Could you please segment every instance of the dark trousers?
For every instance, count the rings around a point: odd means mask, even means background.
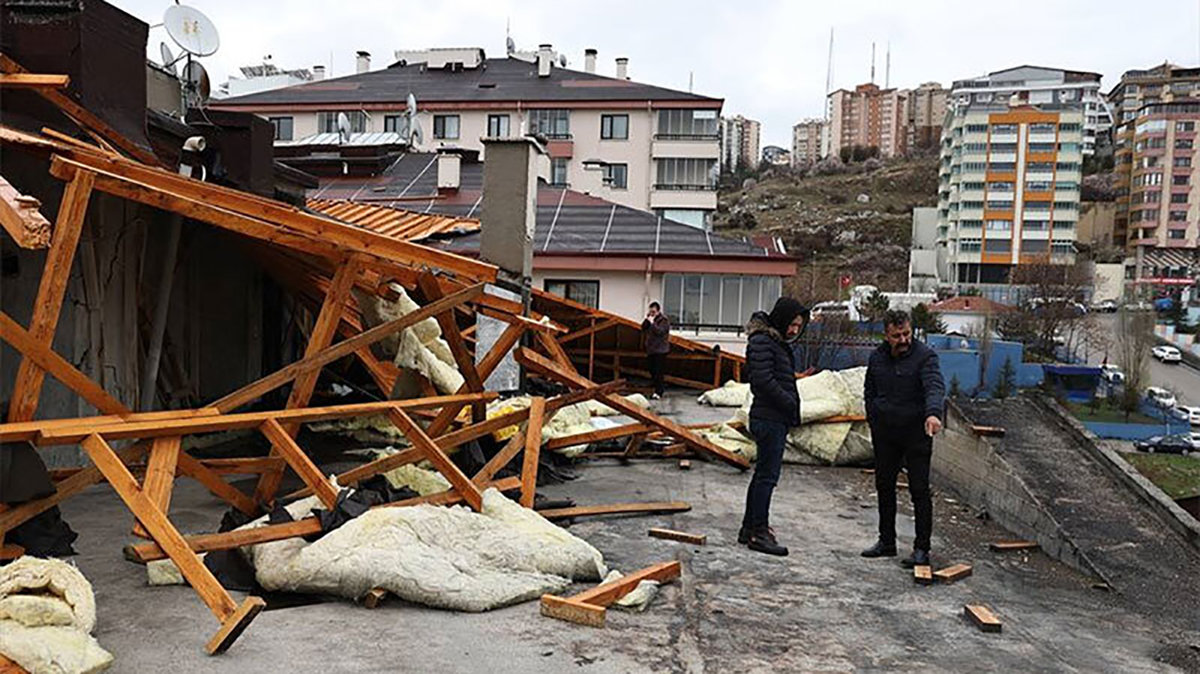
[[[664,381],[664,371],[667,354],[647,354],[649,369],[655,393],[661,396],[665,392]]]
[[[753,474],[748,488],[746,506],[742,527],[750,531],[766,528],[769,523],[769,512],[772,495],[780,476],[783,453],[788,430],[787,425],[774,421],[752,418],[750,422],[750,430],[757,444],[757,457]]]
[[[896,481],[902,465],[906,468],[915,518],[915,531],[914,549],[929,551],[932,526],[932,505],[929,479],[932,450],[932,439],[926,435],[923,426],[915,429],[872,429],[872,433],[875,461],[875,478],[878,501],[880,540],[891,545],[895,543]]]

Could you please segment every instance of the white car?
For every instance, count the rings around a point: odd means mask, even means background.
[[[1172,415],[1177,419],[1185,421],[1192,425],[1200,425],[1200,406],[1177,405],[1172,411]],[[1195,436],[1199,434],[1194,433],[1191,435]]]
[[[1159,387],[1148,387],[1145,392],[1147,400],[1154,406],[1164,409],[1169,409],[1177,406],[1177,400],[1174,394],[1169,390]]]
[[[1101,365],[1101,376],[1104,381],[1114,386],[1123,384],[1125,380],[1125,375],[1116,365],[1110,364]]]
[[[1165,345],[1161,345],[1152,348],[1152,355],[1163,363],[1177,363],[1181,362],[1182,358],[1180,351],[1176,347]]]
[[[1114,300],[1108,299],[1092,304],[1091,309],[1094,312],[1109,313],[1115,313],[1118,309],[1118,305]]]

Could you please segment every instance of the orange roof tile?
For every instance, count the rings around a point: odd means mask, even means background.
[[[419,241],[438,234],[463,234],[480,230],[480,220],[432,214],[424,214],[383,205],[366,204],[344,200],[309,199],[306,203],[308,208],[351,224],[385,235],[408,241]]]

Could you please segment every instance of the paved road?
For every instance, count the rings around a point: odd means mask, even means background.
[[[1149,370],[1151,384],[1172,390],[1182,404],[1200,405],[1200,372],[1186,365],[1180,364],[1164,364],[1151,357]],[[1098,315],[1094,317],[1108,333],[1115,335],[1116,323],[1115,315]],[[1096,364],[1102,363],[1104,357],[1103,353],[1089,354],[1089,362]],[[1111,363],[1116,359],[1110,358]]]

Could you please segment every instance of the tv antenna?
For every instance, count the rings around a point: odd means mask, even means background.
[[[423,133],[418,120],[417,115],[418,110],[416,96],[410,92],[407,97],[406,103],[407,139],[410,147],[423,144]]]
[[[160,47],[164,60],[164,65],[174,72],[174,65],[181,60],[186,59],[182,77],[185,101],[188,108],[201,106],[207,101],[211,88],[211,83],[205,69],[195,58],[213,55],[220,47],[220,39],[215,25],[200,11],[187,5],[175,4],[165,10],[162,24],[171,40],[184,52],[180,58],[169,58],[171,53],[165,42]]]
[[[352,134],[352,128],[348,117],[345,112],[339,112],[337,116],[337,129],[339,144],[343,144],[349,141]]]
[[[187,96],[188,107],[202,107],[207,101],[211,92],[211,82],[206,70],[199,61],[193,61],[189,59],[183,70],[182,78]]]

